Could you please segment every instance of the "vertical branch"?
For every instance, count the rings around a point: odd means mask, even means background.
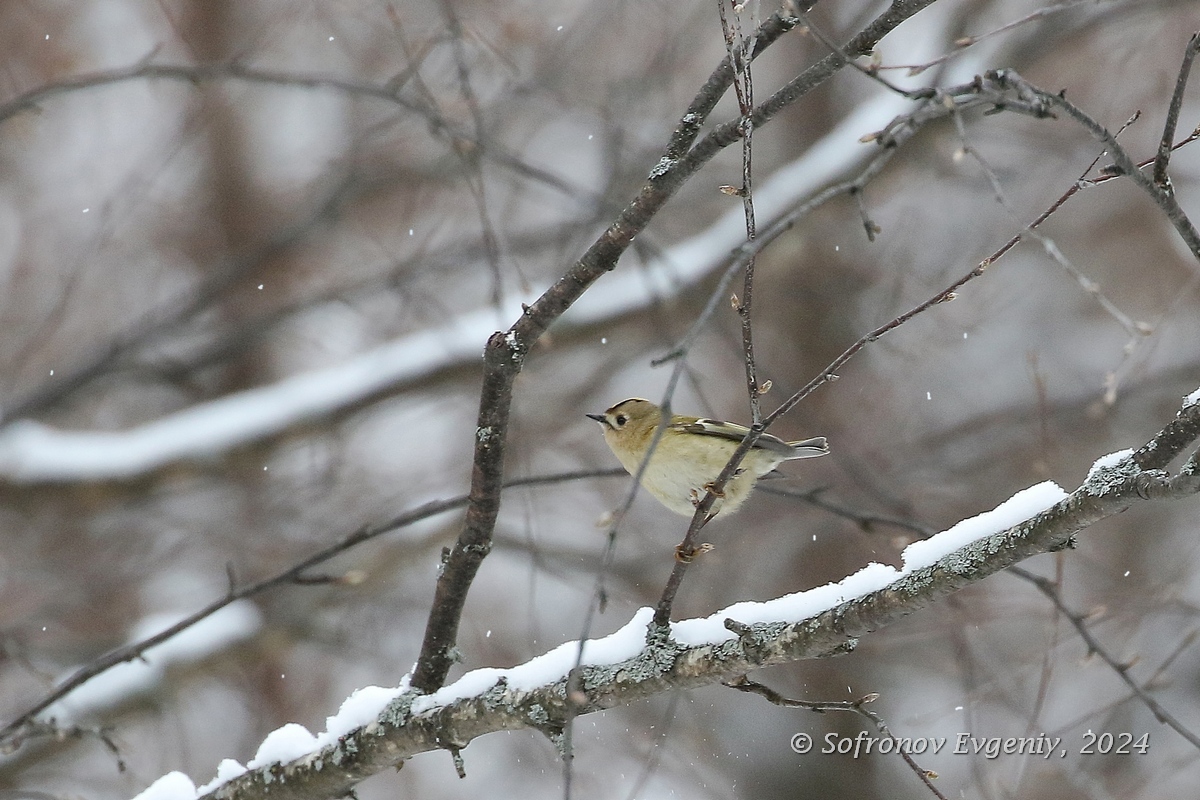
[[[1154,163],[1153,176],[1153,183],[1164,191],[1171,191],[1169,179],[1166,172],[1171,152],[1183,97],[1193,62],[1200,44],[1200,31],[1193,34],[1186,48],[1174,91],[1167,115],[1162,136]]]
[[[698,533],[710,519],[709,515],[716,497],[736,470],[746,454],[774,419],[788,410],[823,383],[837,378],[833,371],[871,341],[935,304],[953,298],[955,289],[984,271],[981,265],[951,287],[916,309],[888,323],[855,343],[823,372],[766,418],[757,413],[752,428],[711,486],[698,506],[686,533],[676,550],[676,561],[655,609],[652,626],[663,630],[669,623],[674,602],[693,557],[705,549],[705,545],[696,546]],[[748,115],[752,124],[762,124],[788,103],[794,92],[805,93],[825,79],[821,76],[833,74],[848,63],[847,54],[869,52],[890,30],[929,4],[933,0],[913,0],[894,3],[843,47],[832,53],[776,92]],[[695,145],[689,156],[702,154],[714,137]],[[752,402],[761,394],[752,379]],[[794,15],[792,24],[799,24],[803,18]],[[761,52],[761,45],[753,53]]]
[[[426,693],[440,689],[457,656],[455,648],[458,628],[470,586],[490,547],[499,507],[504,455],[514,382],[532,345],[596,280],[616,267],[617,260],[667,201],[721,147],[715,147],[673,158],[668,156],[654,168],[643,188],[573,266],[529,307],[508,331],[492,334],[486,348],[469,502],[463,528],[453,548],[445,554],[419,655],[411,681],[413,687]],[[721,95],[728,86],[733,72],[722,62],[691,106],[711,111],[717,102],[709,94]],[[668,147],[690,140],[704,120],[690,110]],[[775,41],[794,25],[776,16],[767,23],[767,42]]]
[[[723,682],[725,686],[744,692],[756,694],[763,697],[773,704],[787,708],[804,708],[819,713],[825,713],[831,711],[846,711],[858,714],[869,720],[883,737],[898,744],[901,740],[894,735],[881,716],[865,707],[879,698],[879,694],[871,693],[855,701],[807,701],[788,698],[764,685],[753,681],[743,675],[735,679]],[[905,748],[897,746],[894,750],[932,794],[940,800],[948,800],[935,786],[931,780],[938,776],[933,772],[920,767]]]
[[[1192,731],[1173,715],[1128,674],[1134,662],[1120,662],[1100,643],[1086,623],[1087,615],[1075,612],[1065,604],[1058,589],[1058,585],[1047,579],[1014,566],[1014,573],[1033,584],[1075,628],[1078,634],[1088,647],[1089,654],[1097,654],[1120,678],[1144,706],[1150,710],[1158,721],[1170,727],[1195,747],[1200,748],[1200,736]]]
[[[750,430],[699,504],[683,541],[677,548],[677,560],[655,610],[654,625],[666,626],[669,622],[674,600],[692,558],[704,549],[695,547],[695,537],[707,521],[715,498],[733,475],[745,455],[773,422],[826,382],[838,379],[837,371],[865,346],[934,306],[954,299],[958,289],[984,272],[990,261],[986,260],[965,275],[924,302],[886,323],[860,338],[835,359],[820,373]]]
[[[743,36],[739,17],[744,6],[734,0],[732,25],[726,14],[725,0],[718,0],[717,4],[722,30],[734,75],[734,88],[740,111],[739,134],[742,141],[742,186],[730,192],[742,197],[748,241],[754,241],[756,234],[756,222],[753,201],[752,160],[753,110],[754,106],[751,67],[754,41]],[[750,403],[752,424],[757,425],[761,422],[760,393],[753,348],[752,315],[753,282],[756,259],[752,256],[746,262],[741,300],[734,297],[733,305],[740,317],[748,394]]]
[[[458,628],[467,594],[481,563],[490,551],[492,534],[499,509],[502,484],[505,440],[511,406],[513,382],[520,369],[526,350],[512,334],[497,332],[490,337],[485,352],[485,372],[477,426],[470,499],[463,528],[453,548],[445,554],[436,585],[433,606],[427,625],[421,651],[411,682],[419,690],[430,692],[440,687],[456,658],[455,646]]]
[[[663,630],[669,625],[674,601],[689,567],[696,555],[709,548],[703,546],[696,547],[695,543],[698,533],[710,519],[709,513],[715,499],[711,489],[699,504],[682,541],[676,548],[676,556],[673,567],[655,610],[653,625]],[[761,435],[761,431],[752,429],[750,436],[731,458],[730,464],[740,464],[743,456],[750,448],[746,441],[756,441]],[[729,478],[723,474],[727,471],[731,476],[736,466],[731,469],[728,465],[712,486],[719,492]]]

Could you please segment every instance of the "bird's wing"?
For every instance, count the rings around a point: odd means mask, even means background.
[[[671,427],[690,433],[713,436],[740,442],[750,432],[748,428],[739,424],[703,418],[692,421],[675,423]],[[786,458],[794,456],[794,450],[787,442],[773,435],[764,433],[755,443],[755,448],[768,450]]]
[[[827,441],[825,437],[815,437],[809,439],[790,442],[787,443],[793,452],[792,459],[798,459],[815,457],[829,454],[830,450]]]

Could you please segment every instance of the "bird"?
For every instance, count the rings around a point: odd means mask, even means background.
[[[642,475],[641,485],[668,509],[690,518],[750,429],[744,426],[718,420],[673,414]],[[791,442],[764,432],[746,454],[738,468],[714,500],[708,519],[720,512],[726,516],[736,511],[744,502],[759,479],[771,472],[783,461],[823,456],[830,452],[826,437],[817,437]],[[585,414],[600,424],[606,443],[625,469],[635,476],[664,418],[660,407],[643,398],[629,398],[614,405],[601,414]]]

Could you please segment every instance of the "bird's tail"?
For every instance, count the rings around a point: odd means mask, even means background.
[[[825,437],[815,437],[810,439],[788,442],[787,444],[793,449],[793,454],[788,457],[787,460],[810,458],[827,455],[830,451]]]

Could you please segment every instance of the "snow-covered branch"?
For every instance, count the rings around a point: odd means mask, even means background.
[[[1190,445],[1200,438],[1200,392],[1190,395],[1176,418],[1139,451],[1126,450],[1097,459],[1083,484],[1069,495],[1050,481],[1023,490],[993,510],[961,522],[946,531],[906,547],[901,570],[875,562],[839,582],[764,602],[738,603],[705,618],[673,622],[667,630],[651,625],[652,609],[641,609],[621,630],[585,645],[577,691],[567,692],[568,675],[576,662],[577,642],[569,642],[516,668],[475,670],[431,695],[421,694],[403,685],[389,689],[368,686],[351,696],[318,737],[293,724],[270,734],[247,767],[230,760],[221,763],[216,780],[198,788],[182,773],[169,773],[140,795],[137,800],[168,800],[335,797],[345,793],[362,779],[422,752],[439,749],[460,750],[476,737],[500,730],[535,728],[557,741],[564,725],[575,716],[622,705],[666,691],[713,684],[751,670],[792,661],[838,655],[854,649],[859,638],[1026,558],[1070,547],[1077,532],[1138,503],[1190,496],[1200,491],[1200,472],[1194,452],[1175,476],[1160,468],[1143,469],[1138,462],[1140,454]]]

